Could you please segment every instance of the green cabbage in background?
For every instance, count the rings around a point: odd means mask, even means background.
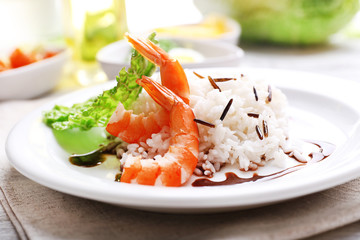
[[[242,28],[242,39],[249,41],[264,42],[270,42],[280,44],[288,44],[301,45],[316,44],[325,42],[330,35],[337,32],[349,22],[358,10],[359,4],[359,0],[215,0],[205,1],[199,1],[203,7],[206,1],[209,4],[221,5],[229,15],[240,23]]]

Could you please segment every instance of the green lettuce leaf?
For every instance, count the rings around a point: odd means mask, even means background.
[[[131,57],[131,65],[126,71],[123,67],[116,78],[117,84],[114,88],[104,91],[102,94],[83,103],[74,104],[72,107],[61,106],[57,105],[51,110],[44,113],[43,119],[44,123],[55,130],[64,130],[78,128],[81,130],[88,130],[94,127],[105,127],[120,101],[127,110],[137,98],[142,89],[136,82],[136,80],[144,75],[146,76],[150,76],[154,73],[156,66],[143,57],[141,54],[134,50]],[[155,43],[158,43],[155,39],[155,32],[149,36],[149,39]]]

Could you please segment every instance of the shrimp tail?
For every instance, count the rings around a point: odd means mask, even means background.
[[[137,83],[144,88],[153,99],[157,103],[168,111],[170,111],[172,108],[175,102],[175,100],[182,101],[178,96],[173,93],[168,89],[164,87],[160,84],[154,81],[150,78],[146,76],[142,76],[142,78],[136,80]]]
[[[169,55],[162,49],[161,48],[155,49],[154,49],[153,45],[154,46],[158,47],[149,40],[144,40],[139,38],[135,38],[130,35],[127,33],[125,33],[125,37],[128,41],[133,47],[135,49],[140,52],[142,56],[143,56],[148,60],[158,66],[161,66],[165,63],[163,63],[166,59],[170,59]]]
[[[153,43],[149,40],[143,40],[138,38],[134,38],[127,33],[126,32],[125,37],[132,45],[138,52],[151,62],[160,67],[160,73],[161,77],[162,85],[170,89],[176,94],[181,97],[186,104],[189,104],[189,98],[190,90],[187,79],[186,75],[181,65],[177,60],[170,57],[168,53]]]

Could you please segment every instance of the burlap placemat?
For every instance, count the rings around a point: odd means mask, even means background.
[[[227,213],[199,215],[163,214],[146,212],[129,209],[71,196],[49,189],[31,181],[21,175],[14,169],[10,165],[5,154],[4,146],[6,137],[12,126],[27,113],[50,99],[40,99],[42,100],[0,102],[0,143],[1,147],[0,154],[0,200],[15,227],[19,237],[23,239],[149,239],[297,239],[313,235],[351,223],[360,219],[360,178],[332,189],[300,198],[269,206],[260,208]]]

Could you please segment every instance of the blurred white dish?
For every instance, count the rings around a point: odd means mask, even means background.
[[[184,69],[185,68],[231,67],[239,66],[241,60],[244,55],[244,51],[240,48],[234,45],[228,43],[212,42],[197,40],[172,38],[170,40],[175,42],[179,47],[191,49],[203,56],[203,60],[187,63],[180,61]],[[114,79],[123,67],[129,67],[129,59],[131,47],[129,43],[125,40],[122,40],[108,45],[100,50],[97,55],[97,60],[108,77],[110,79]]]
[[[68,51],[63,50],[53,56],[25,66],[0,72],[0,100],[21,99],[27,99],[35,97],[47,92],[54,88],[60,79],[63,66],[69,55]]]
[[[153,30],[158,33],[159,38],[169,38],[181,40],[194,40],[208,42],[218,42],[227,43],[231,44],[236,45],[238,44],[241,32],[241,28],[239,24],[234,20],[230,18],[220,15],[216,15],[210,14],[201,22],[197,24],[184,25],[168,27],[160,28]],[[216,32],[220,30],[220,33]]]

